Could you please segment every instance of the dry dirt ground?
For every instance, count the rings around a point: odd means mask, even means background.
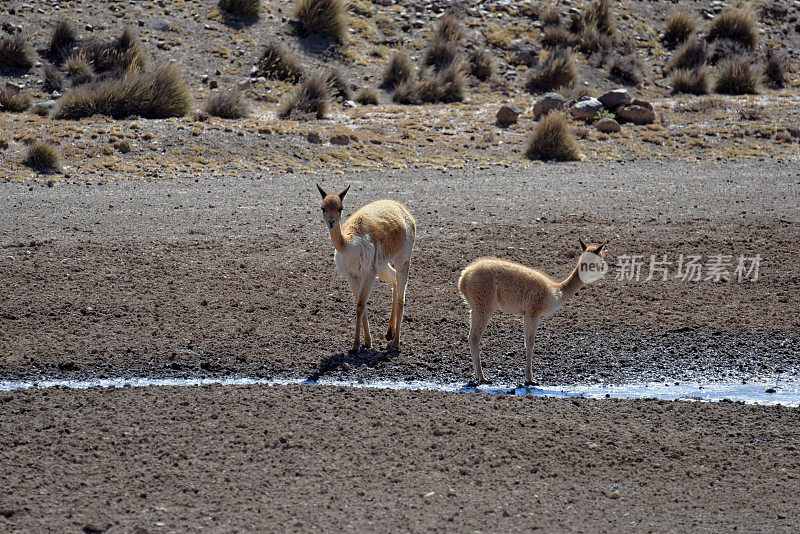
[[[0,394],[0,484],[0,530],[27,532],[153,532],[320,531],[551,532],[798,532],[800,412],[794,408],[677,402],[564,400],[487,395],[373,391],[318,387],[213,387],[75,391],[55,389]]]
[[[532,128],[531,97],[520,94],[516,50],[494,47],[502,65],[496,83],[470,87],[469,102],[451,106],[395,106],[351,109],[336,105],[328,121],[278,121],[273,112],[288,85],[245,85],[255,113],[241,122],[187,117],[163,120],[89,118],[71,122],[0,112],[0,194],[0,380],[134,376],[165,377],[243,376],[466,381],[472,372],[466,345],[467,311],[456,291],[457,274],[469,261],[489,254],[524,262],[559,278],[570,273],[578,254],[578,240],[607,241],[612,274],[585,289],[539,328],[533,375],[541,383],[709,380],[796,379],[800,374],[800,272],[795,254],[800,235],[800,173],[797,76],[792,73],[788,90],[744,97],[670,98],[660,70],[669,57],[656,40],[671,2],[629,2],[614,4],[652,72],[634,92],[653,100],[659,122],[607,136],[573,123],[585,162],[545,165],[521,158],[524,138]],[[0,530],[97,532],[374,530],[783,531],[798,531],[798,408],[638,401],[561,400],[487,395],[366,391],[319,387],[231,387],[14,391],[0,394]],[[68,14],[83,34],[109,38],[125,23],[135,28],[153,64],[179,58],[199,105],[210,93],[204,75],[227,88],[245,79],[262,43],[275,36],[297,48],[312,68],[332,60],[346,67],[354,85],[373,85],[398,40],[420,55],[440,5],[409,5],[409,32],[378,21],[405,24],[397,6],[372,6],[344,48],[331,55],[286,33],[289,2],[271,2],[260,22],[250,25],[226,24],[210,4],[193,0],[177,8],[164,4],[4,2],[0,12],[41,49],[55,19]],[[334,190],[352,182],[344,210],[387,196],[404,201],[418,221],[401,352],[386,352],[384,344],[356,356],[347,355],[354,313],[349,290],[333,269],[331,242],[321,220],[315,180]],[[496,315],[483,339],[484,363],[488,377],[508,384],[522,380],[522,334],[519,319]],[[699,255],[704,266],[717,254],[762,258],[758,280],[676,280],[678,258]],[[39,176],[20,164],[26,143],[36,137],[59,142],[64,172]],[[467,21],[476,43],[503,42],[520,17],[501,7]],[[797,19],[763,17],[761,47],[777,46],[797,58]],[[388,318],[390,293],[380,282],[369,305],[371,326],[380,335]],[[496,107],[506,99],[524,109],[520,124],[504,129],[493,124]],[[631,255],[643,256],[640,281],[615,279]],[[593,93],[611,86],[583,57],[581,70]],[[647,280],[651,255],[669,260],[669,280]],[[38,101],[38,67],[27,77],[0,77],[27,86]],[[330,144],[331,135],[348,135],[347,146]],[[509,39],[539,39],[536,28]],[[324,144],[308,143],[308,133],[320,133]]]

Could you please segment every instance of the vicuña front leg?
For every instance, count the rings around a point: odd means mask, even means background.
[[[473,309],[470,315],[471,321],[469,337],[469,344],[474,370],[476,385],[487,382],[483,373],[479,351],[480,340],[485,329],[489,322],[491,315],[489,311]]]
[[[524,326],[526,358],[525,365],[525,386],[530,386],[534,385],[532,374],[532,355],[534,344],[534,340],[539,318],[527,315],[523,316]]]
[[[354,352],[358,353],[360,348],[359,344],[361,327],[363,326],[364,344],[367,348],[372,346],[368,320],[366,313],[366,303],[368,300],[375,282],[376,276],[375,271],[367,273],[366,277],[361,280],[361,286],[356,299],[356,331],[353,348]]]

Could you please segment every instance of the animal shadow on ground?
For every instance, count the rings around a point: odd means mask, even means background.
[[[384,362],[386,362],[398,354],[397,348],[387,348],[383,350],[378,350],[374,348],[360,350],[358,353],[339,353],[325,357],[321,361],[317,370],[308,377],[308,381],[315,381],[328,374],[342,368],[351,367],[375,367]]]

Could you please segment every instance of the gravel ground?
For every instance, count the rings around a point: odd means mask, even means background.
[[[797,532],[800,410],[721,403],[549,399],[490,395],[374,391],[316,387],[218,387],[138,388],[81,391],[58,389],[23,391],[0,395],[0,476],[0,530],[28,532],[345,531],[528,532],[532,531],[621,532]]]

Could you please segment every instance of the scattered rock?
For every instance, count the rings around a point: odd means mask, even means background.
[[[597,98],[605,108],[613,111],[619,105],[630,102],[632,99],[627,89],[623,88],[619,88],[610,91]]]
[[[635,124],[652,124],[655,120],[655,113],[651,104],[645,101],[639,100],[633,100],[632,102],[620,105],[616,108],[615,113],[617,120],[623,122],[631,122]]]
[[[601,132],[606,133],[615,133],[621,131],[621,127],[619,123],[614,119],[606,117],[599,120],[595,123],[595,127]]]
[[[350,136],[345,134],[335,134],[330,139],[331,144],[340,145],[340,146],[349,144],[351,140]]]
[[[320,144],[322,143],[322,139],[319,134],[315,132],[310,132],[312,133],[307,134],[307,140],[309,143],[316,144]]]
[[[209,82],[209,86],[211,89],[215,89],[218,88],[219,85],[217,80],[210,80]]]
[[[765,390],[765,393],[772,394],[776,393],[776,389],[771,387]]]
[[[501,107],[498,111],[496,115],[496,119],[497,123],[505,126],[513,124],[516,124],[521,113],[521,111],[518,107],[514,105],[510,105],[506,104]]]
[[[352,100],[345,100],[343,103],[343,107],[350,108],[355,108],[358,106],[356,102]]]
[[[57,104],[55,100],[46,100],[48,101],[39,102],[31,106],[30,110],[34,113],[41,116],[46,116],[54,109]]]
[[[577,119],[589,121],[594,119],[600,113],[605,109],[603,105],[597,98],[589,98],[576,102],[571,108],[571,115]]]
[[[163,19],[154,23],[154,27],[156,30],[163,31],[170,31],[173,29],[168,19]]]
[[[538,119],[551,111],[566,108],[570,102],[565,97],[557,93],[552,93],[547,93],[534,103],[533,112],[536,119]]]
[[[123,154],[128,153],[131,151],[131,146],[129,142],[125,140],[120,140],[122,141],[118,141],[114,144],[114,148]]]

